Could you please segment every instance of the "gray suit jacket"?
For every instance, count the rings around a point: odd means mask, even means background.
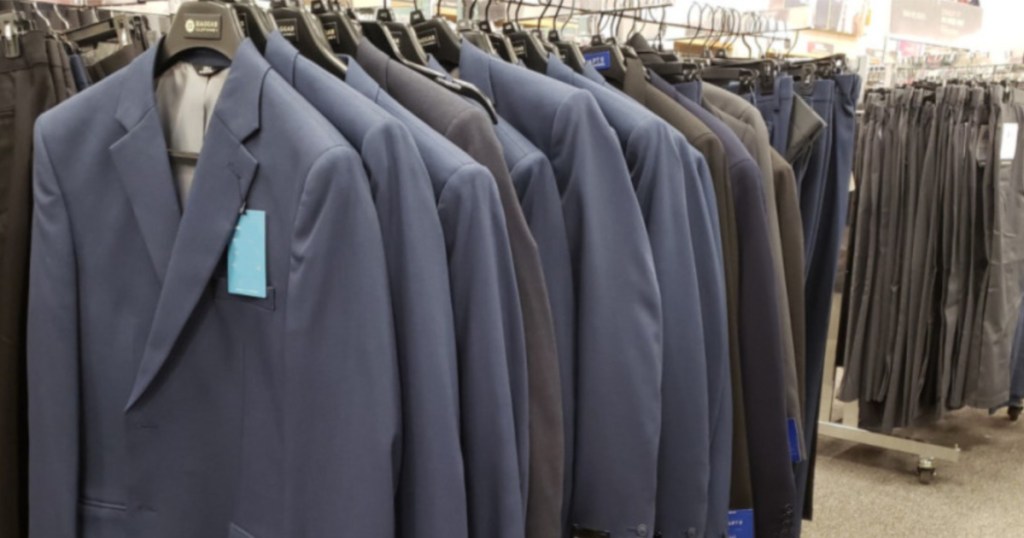
[[[489,56],[467,44],[463,45],[459,76],[476,85],[494,101],[500,115],[548,156],[558,180],[572,257],[577,316],[577,356],[566,358],[576,378],[564,381],[563,390],[573,391],[574,409],[566,409],[567,435],[575,434],[572,452],[567,451],[566,474],[573,472],[569,521],[583,528],[607,531],[614,537],[653,533],[661,404],[661,305],[650,243],[617,137],[590,94],[526,69]]]
[[[398,103],[356,62],[350,59],[346,82],[405,124],[412,134],[430,176],[446,243],[458,348],[462,443],[467,485],[470,536],[487,535],[521,537],[524,532],[524,512],[517,451],[512,386],[509,380],[509,364],[522,364],[523,353],[521,315],[505,221],[493,176],[485,168]]]
[[[758,109],[742,98],[728,91],[710,84],[702,84],[706,106],[735,131],[745,145],[761,171],[768,214],[769,237],[775,274],[785,367],[787,412],[790,418],[795,419],[798,440],[803,438],[802,414],[797,368],[797,364],[790,303],[790,293],[787,288],[782,235],[778,210],[779,205],[771,156],[772,149],[767,129]],[[801,454],[807,453],[801,449]]]
[[[28,340],[29,352],[31,532],[34,537],[112,537],[391,536],[394,530],[393,498],[399,458],[399,390],[384,248],[365,173],[355,150],[267,65],[250,41],[239,47],[209,124],[188,202],[182,212],[174,187],[152,84],[158,46],[87,92],[42,116],[36,126],[35,195]],[[226,292],[225,257],[241,209],[266,211],[266,299],[245,298]]]
[[[455,334],[445,241],[428,172],[413,138],[405,126],[366,97],[298,53],[297,49],[276,31],[268,37],[265,56],[272,68],[286,79],[358,149],[367,170],[384,241],[395,322],[399,368],[402,384],[402,467],[396,503],[399,537],[467,536],[466,494],[459,429],[458,374]]]
[[[492,129],[500,144],[510,179],[540,256],[555,332],[559,357],[574,357],[575,313],[570,254],[560,196],[551,164],[543,153],[504,119],[499,116]],[[571,392],[563,392],[555,376],[545,368],[529,368],[530,398],[530,417],[531,441],[526,531],[531,538],[561,537],[561,509],[563,501],[564,449],[564,435],[551,435],[552,431],[563,431],[563,410]],[[452,79],[443,66],[432,56],[428,56],[428,66]],[[564,369],[567,362],[559,360],[558,378],[572,379],[572,372]],[[554,404],[558,397],[562,399],[562,406]],[[475,103],[467,97],[466,102]]]

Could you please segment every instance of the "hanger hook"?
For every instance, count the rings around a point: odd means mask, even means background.
[[[732,37],[729,43],[730,51],[740,39],[743,32],[743,24],[744,14],[738,10],[734,10],[734,18],[733,20],[735,25]]]
[[[637,4],[636,9],[637,7],[638,11],[631,11],[629,14],[631,22],[629,27],[627,28],[626,39],[628,39],[636,28],[639,16],[643,13],[639,9],[641,0],[636,0]]]
[[[791,56],[793,51],[796,47],[798,43],[801,31],[799,28],[794,31],[794,36],[789,48],[787,52],[787,57]]]
[[[695,43],[700,34],[703,29],[704,14],[706,6],[696,2],[691,5],[691,9],[695,7],[699,6],[697,25],[695,30],[688,42],[688,46],[692,47]],[[688,19],[688,26],[692,26],[692,22],[691,24]],[[689,13],[688,18],[689,20]]]
[[[555,12],[553,16],[551,29],[553,32],[557,32],[557,28],[558,18],[561,12],[564,5],[565,0],[560,0],[556,8]],[[560,40],[560,36],[555,36],[558,37]]]
[[[705,45],[704,49],[706,54],[717,42],[721,33],[721,25],[723,24],[722,15],[724,8],[718,7],[714,7],[711,12],[711,33],[705,41]]]
[[[537,33],[541,33],[542,23],[543,19],[546,14],[552,3],[550,0],[545,2],[544,6],[540,14],[537,19],[536,28]]]
[[[663,6],[661,9],[662,11],[662,15],[660,19],[658,28],[657,33],[657,49],[659,52],[663,51],[663,37],[665,32],[666,26],[667,7]]]
[[[570,19],[574,16],[576,7],[576,0],[571,0],[570,5],[570,11],[569,15],[563,22],[560,30],[560,34],[564,35],[565,29],[568,24]]]
[[[727,8],[725,11],[725,23],[723,26],[722,42],[722,47],[727,50],[729,49],[734,35],[735,23],[734,15],[737,11],[732,8]]]

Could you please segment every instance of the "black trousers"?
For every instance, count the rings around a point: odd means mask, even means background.
[[[32,196],[32,158],[33,124],[40,114],[74,93],[67,57],[57,40],[41,31],[33,31],[21,37],[21,55],[16,58],[0,57],[0,536],[16,538],[27,536],[26,519],[26,461],[25,356],[24,340]]]

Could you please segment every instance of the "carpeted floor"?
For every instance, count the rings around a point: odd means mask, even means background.
[[[949,446],[959,444],[962,450],[959,463],[937,462],[937,472],[932,485],[918,483],[916,457],[836,440],[822,439],[819,444],[814,521],[804,522],[803,533],[804,538],[890,537],[899,538],[995,538],[1024,537],[1024,421],[1010,422],[1004,412],[990,417],[983,411],[963,410],[929,429],[915,431],[913,436],[918,439]]]
[[[962,450],[958,463],[936,462],[937,472],[932,485],[920,484],[916,473],[917,457],[837,440],[822,438],[819,445],[813,522],[804,522],[802,537],[811,538],[1024,538],[1024,419],[1011,423],[1004,411],[992,416],[984,411],[968,409],[956,412],[934,426],[903,433],[916,439],[947,446],[959,445]],[[828,352],[833,353],[838,309],[833,309],[833,330]]]

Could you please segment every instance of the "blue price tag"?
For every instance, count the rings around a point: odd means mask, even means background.
[[[795,419],[789,418],[787,421],[787,427],[788,433],[790,454],[792,463],[798,463],[803,460],[801,453],[797,424]]]
[[[584,53],[584,60],[596,69],[600,71],[609,69],[611,66],[611,51],[598,51],[596,52]]]
[[[728,538],[754,538],[754,514],[753,509],[744,509],[742,510],[730,510],[728,514]]]
[[[267,298],[266,277],[266,243],[265,212],[260,210],[247,210],[240,215],[236,225],[235,232],[228,251],[228,293],[259,298]]]

